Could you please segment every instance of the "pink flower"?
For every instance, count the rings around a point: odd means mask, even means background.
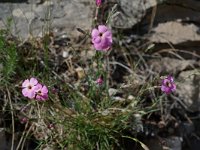
[[[22,92],[22,93],[24,96],[29,98],[32,99],[35,97],[35,90],[36,86],[38,83],[37,79],[33,78],[29,79],[31,80],[26,79],[22,84],[22,89],[23,87]]]
[[[112,43],[112,34],[109,28],[104,25],[99,25],[97,30],[96,28],[92,30],[92,42],[94,46],[95,49],[97,50],[101,50],[105,51],[109,49],[111,47]]]
[[[35,91],[36,93],[36,99],[39,100],[43,101],[47,99],[48,97],[48,90],[46,86],[45,85],[37,84]]]
[[[101,6],[102,2],[102,0],[96,0],[96,4],[98,7]]]
[[[96,82],[98,85],[102,85],[103,84],[103,80],[100,76],[96,81]]]
[[[164,79],[163,79],[162,83],[161,90],[167,94],[171,94],[170,93],[176,90],[176,85],[175,85],[173,77],[169,75],[170,76],[168,76]]]

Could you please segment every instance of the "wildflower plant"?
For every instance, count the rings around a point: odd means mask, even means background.
[[[148,87],[149,83],[143,83],[142,88],[137,88],[140,90],[127,90],[129,85],[119,85],[119,89],[115,90],[117,94],[113,94],[110,89],[111,84],[109,83],[111,76],[109,54],[112,53],[114,35],[108,23],[109,23],[108,19],[105,23],[99,23],[96,21],[93,28],[88,36],[92,42],[92,46],[90,47],[95,53],[95,54],[90,61],[88,69],[83,73],[87,74],[80,79],[76,85],[69,79],[65,79],[62,75],[58,75],[54,70],[47,66],[50,61],[46,60],[52,57],[45,57],[45,62],[41,57],[35,64],[31,63],[31,71],[24,73],[19,66],[18,70],[21,76],[19,80],[20,85],[17,86],[20,93],[15,92],[20,98],[18,98],[22,105],[19,112],[19,122],[23,124],[25,127],[20,140],[17,146],[17,149],[23,149],[24,143],[29,136],[33,135],[38,142],[38,149],[42,149],[46,146],[51,146],[55,149],[81,150],[83,149],[92,150],[96,149],[101,150],[111,150],[117,148],[122,149],[120,143],[123,138],[127,138],[132,139],[137,142],[144,148],[144,144],[132,137],[125,135],[128,132],[133,133],[134,137],[139,132],[143,130],[142,121],[142,115],[147,114],[154,106],[146,108],[141,107],[142,100],[141,96]],[[157,85],[163,93],[169,94],[176,90],[176,85],[172,76],[167,76],[162,82],[161,88]],[[96,5],[97,9],[103,5],[101,0],[96,0]],[[28,61],[32,59],[28,59],[21,64],[25,65],[25,70],[30,67],[30,66],[26,66]],[[72,73],[73,71],[73,63],[67,66],[69,67]],[[27,75],[37,76],[37,79],[33,77],[26,79]],[[28,101],[21,100],[21,96],[22,94]],[[118,95],[125,95],[123,98],[115,96]],[[6,46],[1,43],[0,42],[0,48]],[[17,60],[12,60],[13,64],[17,63]],[[45,51],[48,51],[48,45],[46,47]],[[119,93],[123,90],[125,91],[123,94]],[[55,89],[54,85],[60,87]],[[44,84],[38,81],[45,81]],[[135,83],[130,83],[133,87]],[[136,96],[131,95],[135,92]],[[44,52],[46,56],[49,54]],[[13,56],[15,59],[16,55]]]

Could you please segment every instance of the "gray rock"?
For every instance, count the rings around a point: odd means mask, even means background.
[[[189,41],[199,41],[200,39],[199,31],[200,15],[200,6],[198,1],[193,0],[187,1],[189,0],[176,1],[168,0],[166,4],[165,3],[157,6],[156,16],[153,22],[154,26],[153,25],[152,31],[153,31],[149,38],[152,42],[159,43],[169,43],[176,44],[183,43]],[[147,15],[145,19],[144,24],[149,24],[151,20],[151,14]]]
[[[145,143],[146,145],[149,149],[150,150],[181,150],[182,148],[182,138],[180,137],[174,136],[170,136],[172,137],[163,138],[159,140],[158,138],[151,138],[147,140],[144,141],[144,145]]]
[[[163,149],[170,150],[182,150],[182,140],[184,140],[180,137],[173,136],[169,137],[165,139],[166,145]]]
[[[178,86],[176,91],[179,95],[179,96],[188,107],[190,110],[195,111],[200,111],[200,78],[199,73],[196,71],[185,71],[180,73],[178,80],[179,81]]]
[[[149,64],[151,69],[156,72],[161,73],[175,74],[184,70],[187,68],[191,68],[196,64],[195,60],[183,60],[172,58],[167,57],[163,57],[160,59],[153,59],[148,61],[148,65]]]
[[[118,15],[114,15],[112,18],[111,22],[112,26],[125,29],[128,28],[130,28],[136,24],[141,21],[142,17],[144,17],[146,10],[153,6],[154,6],[158,3],[157,2],[156,0],[150,0],[146,1],[142,0],[118,0],[117,3],[118,4],[120,9],[117,12]]]
[[[167,43],[178,44],[182,43],[200,41],[200,32],[199,28],[200,18],[200,5],[199,1],[195,0],[147,0],[117,0],[118,8],[119,8],[111,20],[111,25],[117,28],[128,29],[133,28],[138,30],[139,27],[143,34],[147,33],[147,39],[153,42],[158,43]],[[152,16],[155,12],[155,18]]]
[[[149,149],[150,150],[163,150],[163,148],[161,142],[156,138],[151,138],[149,139],[144,141],[144,143]],[[142,148],[138,150],[143,150],[143,148]]]
[[[198,41],[200,40],[199,27],[192,23],[188,24],[184,24],[180,22],[174,21],[168,21],[170,22],[162,23],[158,24],[158,26],[152,29],[153,33],[149,38],[150,40],[151,41],[155,43],[169,43],[169,42],[173,44],[177,44],[182,43],[188,41]]]
[[[113,96],[118,93],[118,90],[113,88],[111,88],[108,90],[109,96]]]
[[[199,22],[199,18],[200,11],[199,2],[195,0],[180,0],[176,1],[172,0],[167,0],[167,2],[162,4],[158,5],[156,11],[156,15],[153,21],[154,25],[155,26],[156,26],[160,23],[164,23],[168,21],[175,21],[184,22],[184,24],[190,23]],[[145,23],[149,23],[152,18],[152,14],[151,13],[147,13],[144,21]]]
[[[75,36],[79,33],[74,30],[78,27],[84,30],[86,29],[89,30],[91,26],[92,22],[92,11],[91,6],[89,0],[81,0],[77,1],[71,0],[62,0],[58,1],[45,1],[39,2],[41,1],[34,2],[30,1],[29,3],[0,3],[0,28],[8,28],[8,19],[11,18],[12,22],[10,28],[11,31],[14,35],[26,40],[30,35],[35,36],[41,36],[50,30],[51,31],[59,30],[59,34],[64,33]]]
[[[150,23],[150,22],[152,18],[152,9],[156,7],[156,16],[154,20],[153,20],[155,24],[157,23],[171,20],[172,21],[177,19],[181,19],[186,21],[193,20],[198,21],[200,8],[200,3],[196,0],[175,0],[177,1],[171,0],[136,0],[117,0],[117,3],[119,7],[118,12],[118,16],[115,16],[112,21],[112,25],[116,27],[125,28],[130,28],[139,23],[144,16],[146,16],[145,21],[146,23]]]
[[[199,1],[193,0],[167,0],[166,2],[161,4],[157,6],[156,13],[156,15],[153,21],[153,26],[152,31],[148,39],[153,42],[158,43],[170,43],[175,44],[175,45],[184,43],[189,42],[199,41],[200,39],[199,29],[200,17],[200,5]],[[151,13],[147,14],[143,22],[144,25],[147,24],[147,26],[144,26],[145,30],[149,30],[148,28],[152,18],[152,14]]]

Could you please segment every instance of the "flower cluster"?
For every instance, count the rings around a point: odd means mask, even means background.
[[[103,25],[99,25],[98,27],[93,29],[91,34],[92,38],[92,42],[95,49],[99,51],[106,51],[110,49],[112,45],[112,33],[110,29],[107,26]],[[162,82],[161,90],[167,94],[168,94],[176,90],[176,86],[175,84],[172,76],[167,76]],[[100,85],[103,83],[103,80],[100,78],[99,77],[96,81],[97,84]],[[102,1],[100,0],[96,0],[97,7],[98,6],[100,6]]]
[[[111,31],[107,26],[103,25],[99,25],[98,28],[94,28],[92,31],[92,42],[95,49],[100,51],[103,50],[101,51],[105,51],[109,50],[112,44],[112,33]]]
[[[48,90],[46,86],[39,83],[37,79],[33,78],[29,79],[31,80],[27,79],[22,83],[22,95],[23,93],[24,97],[27,97],[31,99],[35,99],[41,101],[47,100],[48,96]]]
[[[167,94],[169,94],[174,91],[176,90],[176,86],[174,82],[174,80],[172,76],[168,75],[165,79],[163,79],[161,87],[161,90]]]

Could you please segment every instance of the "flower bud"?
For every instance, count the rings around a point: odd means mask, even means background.
[[[96,0],[96,4],[99,8],[101,6],[102,2],[102,0]]]
[[[96,84],[101,85],[103,84],[103,80],[100,76],[96,81]]]

